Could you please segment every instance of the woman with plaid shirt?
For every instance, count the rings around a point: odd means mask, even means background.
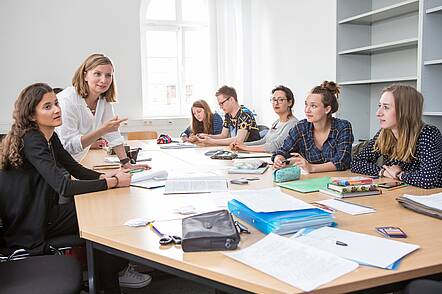
[[[291,164],[295,164],[310,173],[332,171],[349,169],[351,160],[351,152],[353,140],[352,128],[349,121],[331,117],[338,109],[337,97],[340,93],[338,85],[333,82],[325,81],[320,85],[315,87],[307,97],[305,103],[305,112],[307,119],[301,120],[295,127],[290,130],[289,135],[284,141],[283,146],[276,151],[272,156],[275,170]]]

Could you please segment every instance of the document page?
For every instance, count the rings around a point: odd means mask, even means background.
[[[417,196],[405,194],[401,197],[407,198],[413,201],[429,207],[437,209],[442,211],[442,193],[437,193],[432,195],[424,196]]]
[[[339,210],[348,214],[355,215],[371,213],[376,212],[376,210],[372,208],[361,206],[359,205],[346,202],[340,201],[333,199],[326,199],[328,200],[316,201],[316,202],[332,208],[338,210]]]
[[[293,240],[271,233],[266,237],[254,244],[244,249],[225,254],[230,257],[304,291],[310,291],[339,277],[356,269],[358,266],[357,262],[350,261],[324,251],[305,245]]]
[[[310,204],[284,193],[283,193],[279,187],[275,187],[271,188],[252,190],[236,190],[231,192],[235,199],[239,201],[245,205],[249,208],[256,212],[267,212],[284,211],[299,210],[317,208]]]
[[[364,234],[328,227],[324,227],[313,231],[303,236],[295,238],[300,243],[320,249],[347,259],[355,261],[361,264],[383,268],[387,268],[392,264],[401,258],[419,248],[418,245],[401,242]],[[339,245],[338,243],[347,245]]]
[[[216,177],[198,178],[184,178],[168,179],[166,182],[165,190],[164,194],[169,194],[192,193],[198,193],[221,192],[227,192],[227,183],[226,179],[215,176]]]

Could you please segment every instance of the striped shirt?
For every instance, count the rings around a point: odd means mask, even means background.
[[[334,164],[337,170],[344,170],[350,168],[352,144],[354,140],[351,124],[348,121],[332,117],[331,120],[331,127],[328,137],[323,144],[322,149],[320,149],[315,145],[313,133],[314,125],[305,119],[300,121],[295,127],[290,130],[289,135],[284,141],[283,145],[272,155],[272,161],[276,155],[281,155],[287,158],[291,157],[290,153],[294,152],[298,153],[311,164],[321,164],[331,162]]]

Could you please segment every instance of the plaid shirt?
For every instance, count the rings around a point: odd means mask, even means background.
[[[297,152],[310,163],[315,164],[319,164],[331,162],[335,165],[337,170],[344,170],[350,168],[352,144],[354,140],[351,124],[348,121],[332,117],[331,120],[331,127],[328,137],[324,143],[321,150],[316,147],[313,134],[313,124],[304,119],[300,121],[297,125],[290,130],[289,135],[284,141],[283,146],[281,147],[273,154],[272,159],[277,155],[282,155],[286,158],[291,157],[290,153]]]

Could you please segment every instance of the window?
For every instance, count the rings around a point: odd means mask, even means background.
[[[142,46],[143,112],[145,116],[175,116],[190,115],[190,105],[197,99],[206,99],[214,94],[209,92],[210,76],[208,21],[209,15],[208,0],[144,0],[141,12],[141,42]]]

